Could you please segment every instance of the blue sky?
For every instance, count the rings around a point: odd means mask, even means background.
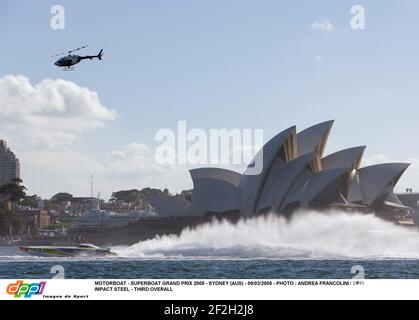
[[[113,152],[119,152],[133,143],[155,147],[154,135],[159,128],[176,128],[178,120],[187,120],[189,128],[262,128],[266,139],[295,123],[299,129],[330,119],[336,119],[328,144],[327,152],[358,145],[367,145],[366,158],[403,161],[419,159],[419,147],[416,143],[419,113],[419,50],[417,13],[419,9],[417,1],[254,1],[249,0],[173,1],[31,1],[1,0],[0,7],[1,68],[0,78],[7,75],[24,75],[33,86],[45,79],[64,79],[97,92],[101,103],[118,114],[113,121],[107,121],[103,127],[81,133],[71,144],[41,151],[56,155],[64,150],[75,150],[87,161],[103,161]],[[89,190],[87,169],[70,173],[78,181],[68,182],[65,174],[32,164],[25,148],[12,132],[0,129],[1,133],[23,161],[24,178],[31,192],[49,196],[64,188],[81,195]],[[134,172],[129,179],[98,174],[97,189],[106,194],[119,187],[166,186],[175,191],[192,186],[186,175],[184,179],[173,177],[146,179]],[[82,53],[91,55],[103,47],[105,55],[102,62],[82,62],[74,72],[62,72],[56,68],[50,55],[85,44],[91,45]],[[350,28],[350,8],[355,4],[364,5],[366,13],[366,30],[356,32]],[[66,11],[66,30],[50,29],[50,8],[55,4],[63,5]],[[400,183],[400,189],[409,186],[419,189],[415,164]],[[327,31],[311,28],[313,22],[328,19],[335,30]],[[40,182],[43,176],[50,182]]]

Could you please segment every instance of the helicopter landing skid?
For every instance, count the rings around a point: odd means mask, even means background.
[[[73,71],[76,69],[73,67],[66,67],[61,70],[63,71]]]

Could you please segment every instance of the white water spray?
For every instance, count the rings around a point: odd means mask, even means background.
[[[419,259],[419,232],[415,229],[407,229],[382,220],[372,215],[358,214],[349,214],[337,211],[331,211],[323,213],[310,211],[296,213],[290,221],[275,215],[262,216],[252,219],[240,221],[236,224],[225,221],[215,221],[198,227],[194,229],[186,229],[178,236],[173,235],[169,236],[157,237],[151,240],[143,241],[129,247],[116,249],[120,256],[130,258],[168,258],[241,259],[398,259]]]

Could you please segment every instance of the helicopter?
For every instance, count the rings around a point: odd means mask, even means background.
[[[100,60],[102,60],[103,53],[103,49],[101,49],[97,55],[91,56],[85,56],[73,55],[72,53],[88,47],[88,45],[86,45],[67,52],[57,54],[52,56],[53,57],[59,56],[67,54],[67,56],[62,57],[55,62],[54,64],[58,67],[65,68],[62,70],[66,71],[70,71],[74,70],[74,69],[73,65],[78,64],[80,61],[88,59],[92,60],[92,59],[96,58]]]

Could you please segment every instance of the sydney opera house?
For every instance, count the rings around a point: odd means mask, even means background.
[[[409,165],[405,163],[391,163],[360,167],[366,146],[358,146],[324,155],[325,147],[334,121],[327,121],[298,132],[295,126],[282,131],[265,144],[245,171],[241,173],[219,168],[198,168],[190,171],[194,186],[191,202],[185,200],[176,205],[180,215],[226,215],[234,213],[247,217],[268,212],[287,215],[300,208],[337,208],[365,212],[374,212],[386,218],[390,218],[406,210],[393,191],[396,184]],[[255,161],[261,161],[262,166],[258,173],[254,174]],[[172,210],[176,207],[171,205]]]

